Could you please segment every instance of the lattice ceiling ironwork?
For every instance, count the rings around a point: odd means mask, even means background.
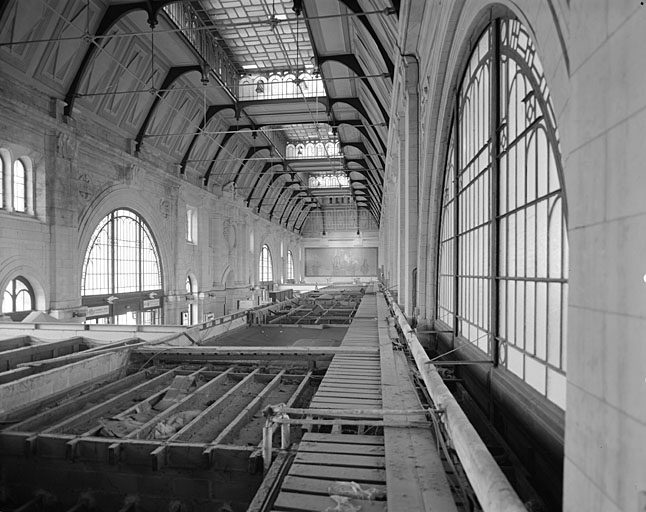
[[[265,71],[297,71],[312,67],[312,61],[314,54],[303,16],[297,17],[292,10],[293,0],[201,0],[195,3],[195,7],[203,18],[213,25],[216,36],[227,49],[232,59],[242,70]]]

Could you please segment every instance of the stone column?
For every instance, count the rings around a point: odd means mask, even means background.
[[[419,128],[418,69],[417,58],[407,55],[404,59],[405,73],[405,92],[406,104],[404,113],[405,157],[406,166],[403,173],[404,183],[404,200],[406,207],[406,213],[404,225],[405,239],[406,294],[404,302],[407,316],[414,316],[413,305],[415,301],[413,294],[413,272],[417,264],[419,189]]]

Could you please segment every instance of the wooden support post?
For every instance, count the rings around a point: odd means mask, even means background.
[[[281,426],[281,449],[285,450],[289,448],[291,444],[290,435],[291,434],[290,429],[290,424],[284,422]],[[288,415],[282,415],[287,419],[288,419]]]
[[[37,450],[38,439],[38,435],[34,435],[25,439],[25,457],[29,458],[30,457],[36,454]]]
[[[266,422],[263,428],[262,452],[263,460],[263,469],[265,473],[268,471],[271,465],[272,455],[272,444],[273,432],[270,422]]]
[[[111,465],[115,465],[119,462],[121,449],[121,446],[119,442],[111,444],[108,448],[108,463]]]

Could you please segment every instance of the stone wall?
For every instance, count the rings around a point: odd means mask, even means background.
[[[52,102],[40,89],[28,87],[29,77],[0,75],[0,88],[2,92],[0,142],[3,162],[26,156],[33,166],[33,214],[26,214],[0,209],[0,290],[15,276],[24,276],[34,288],[37,308],[67,321],[81,321],[73,314],[80,308],[83,260],[92,234],[99,223],[108,213],[119,208],[133,209],[147,223],[159,248],[164,292],[165,322],[177,325],[189,303],[197,306],[197,321],[203,321],[208,314],[220,316],[236,309],[238,299],[247,298],[258,279],[258,258],[261,245],[267,242],[274,256],[274,280],[279,283],[283,279],[284,263],[280,255],[280,247],[293,252],[295,265],[299,265],[299,236],[250,212],[239,197],[214,185],[204,187],[188,173],[180,174],[170,157],[148,147],[135,155],[130,139],[81,109],[73,118],[63,118],[61,102]],[[189,207],[197,212],[197,235],[195,243],[187,242],[186,213]],[[190,274],[199,291],[191,302],[186,299],[185,281]]]
[[[407,255],[402,250],[402,241],[417,241],[418,290],[416,300],[421,325],[433,325],[435,313],[439,217],[444,163],[454,90],[459,81],[472,44],[493,13],[505,9],[529,28],[542,63],[555,112],[562,156],[569,243],[569,287],[567,345],[567,397],[565,421],[563,510],[622,511],[642,510],[646,501],[646,400],[643,363],[646,353],[643,336],[646,326],[646,280],[643,256],[646,252],[646,202],[642,197],[646,188],[646,174],[643,169],[643,135],[646,129],[646,56],[646,7],[640,2],[618,2],[607,0],[523,0],[492,3],[481,0],[458,0],[451,2],[425,2],[414,0],[402,2],[399,45],[403,55],[396,72],[391,115],[399,129],[391,129],[380,240],[389,285],[399,290],[399,303],[407,306],[413,302],[411,272],[401,272]],[[419,144],[419,204],[411,204],[403,195],[410,172],[400,155]],[[407,109],[419,94],[419,134],[408,130]],[[407,83],[411,78],[407,63],[415,60],[419,69],[415,92]],[[523,411],[519,394],[510,389],[514,410]],[[409,219],[412,211],[417,213],[418,230]],[[482,392],[490,388],[482,380]],[[538,404],[532,396],[532,408]]]

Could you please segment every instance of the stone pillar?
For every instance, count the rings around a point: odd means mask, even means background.
[[[418,89],[418,66],[416,58],[412,56],[404,56],[402,61],[403,67],[402,108],[399,122],[400,142],[400,181],[399,185],[400,189],[400,263],[399,272],[400,276],[398,301],[408,318],[414,314],[413,307],[414,299],[413,272],[417,264],[418,238],[419,173],[419,140],[418,112],[419,108]]]

